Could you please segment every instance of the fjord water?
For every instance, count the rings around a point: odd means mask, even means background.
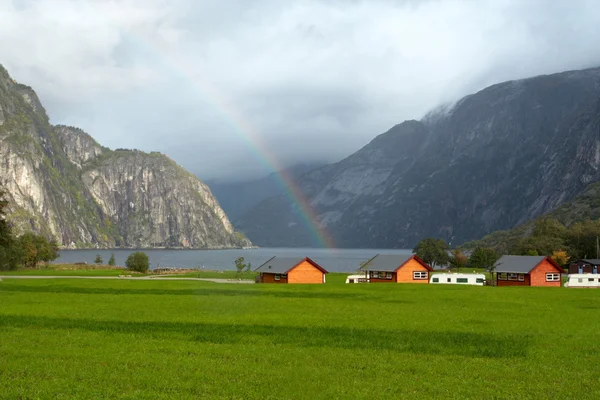
[[[366,261],[377,254],[410,254],[412,250],[404,249],[340,249],[296,248],[258,248],[260,249],[209,250],[184,250],[154,249],[142,250],[149,256],[151,269],[162,267],[195,268],[207,270],[230,270],[235,269],[234,261],[241,256],[255,268],[274,256],[281,257],[309,257],[331,272],[352,272],[357,270],[362,262]],[[101,255],[104,264],[108,263],[111,253],[115,255],[116,265],[125,265],[125,261],[129,254],[136,251],[131,249],[118,249],[110,250],[91,249],[87,250],[62,250],[59,257],[54,264],[85,262],[93,264],[97,254]]]

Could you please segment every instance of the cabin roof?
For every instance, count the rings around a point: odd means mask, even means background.
[[[307,257],[303,258],[279,257],[273,257],[254,270],[258,272],[263,272],[279,274],[286,274],[303,262],[307,261],[322,272],[326,274],[329,273],[314,261]]]
[[[409,261],[409,260],[414,258],[417,261],[430,271],[434,270],[422,260],[415,255],[410,254],[398,255],[382,254],[378,254],[371,259],[360,268],[365,269],[376,271],[393,272],[397,270]]]
[[[498,261],[495,271],[502,273],[508,272],[509,273],[529,273],[539,264],[546,259],[561,272],[565,271],[553,260],[549,257],[543,256],[525,256],[503,255]]]
[[[600,259],[582,259],[577,261],[581,261],[594,265],[600,265]]]

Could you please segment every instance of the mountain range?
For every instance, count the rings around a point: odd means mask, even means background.
[[[111,150],[98,144],[92,137],[78,128],[52,125],[38,97],[32,88],[15,82],[4,68],[0,66],[0,167],[1,184],[8,191],[10,208],[9,217],[17,233],[32,231],[57,239],[62,246],[70,248],[95,247],[154,247],[227,248],[249,246],[250,242],[234,228],[207,186],[168,157],[158,152],[146,153],[136,150]]]
[[[380,248],[411,248],[422,238],[430,236],[442,238],[454,246],[475,239],[497,230],[508,229],[551,211],[580,194],[592,183],[600,180],[600,67],[541,76],[496,84],[429,113],[420,120],[405,121],[373,139],[369,144],[343,160],[310,171],[297,178],[297,185],[307,198],[313,211],[311,223],[322,233],[332,237],[336,247]],[[310,214],[282,194],[263,199],[233,221],[255,244],[263,246],[310,246],[315,244],[314,236],[302,221]]]
[[[206,181],[212,192],[219,201],[221,206],[227,214],[230,219],[234,220],[242,216],[246,213],[254,206],[264,200],[281,195],[285,195],[289,185],[296,185],[297,179],[307,172],[317,168],[322,167],[326,163],[300,163],[258,179],[235,181]],[[282,179],[283,175],[287,179]]]

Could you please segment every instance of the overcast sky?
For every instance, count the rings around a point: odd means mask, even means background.
[[[0,0],[0,61],[17,80],[35,88],[54,123],[79,126],[110,148],[134,148],[165,153],[203,179],[239,179],[267,173],[262,154],[266,151],[281,165],[320,160],[335,161],[354,152],[378,134],[407,119],[419,119],[431,108],[500,81],[600,65],[600,0],[403,0],[294,0],[112,0]]]

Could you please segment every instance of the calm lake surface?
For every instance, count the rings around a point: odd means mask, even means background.
[[[257,268],[273,256],[282,257],[309,257],[331,272],[354,272],[360,267],[360,263],[369,259],[378,254],[412,254],[411,249],[330,249],[297,248],[262,248],[244,250],[240,249],[232,250],[142,250],[149,256],[151,269],[163,267],[195,268],[209,270],[235,270],[234,261],[240,257],[244,257],[245,261],[251,263],[253,268]],[[103,250],[91,249],[93,250],[61,250],[59,258],[53,263],[65,263],[86,262],[93,265],[96,254],[100,254],[106,264],[110,257],[114,253],[117,265],[124,266],[127,256],[136,250],[127,249]]]

